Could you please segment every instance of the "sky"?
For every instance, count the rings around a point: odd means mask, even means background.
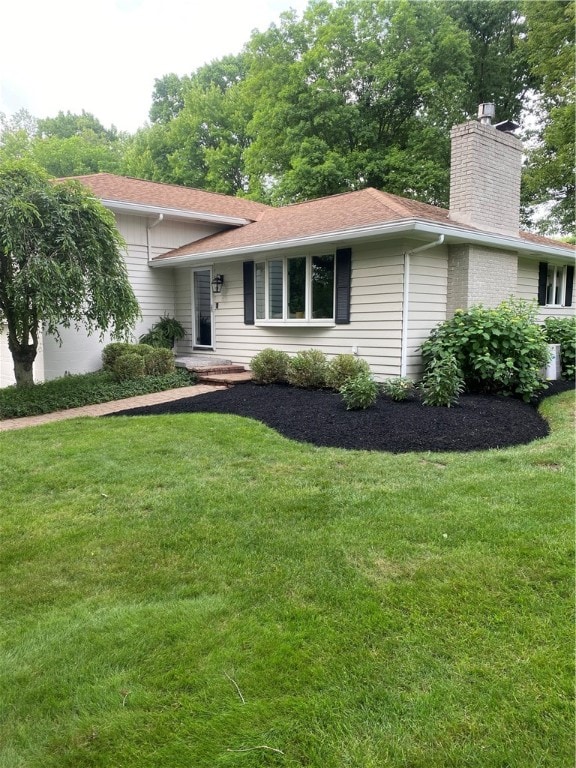
[[[3,32],[0,48],[0,111],[9,117],[23,108],[36,118],[55,117],[59,111],[81,114],[82,110],[92,114],[107,128],[113,125],[119,130],[133,133],[147,122],[155,80],[171,72],[181,76],[192,72],[202,65],[226,55],[239,53],[254,29],[264,30],[279,20],[280,14],[291,8],[302,14],[308,0],[96,0],[4,0],[0,16]]]

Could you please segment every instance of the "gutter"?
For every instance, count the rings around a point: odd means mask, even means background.
[[[150,216],[153,215],[161,215],[175,219],[193,221],[199,221],[223,225],[240,227],[254,222],[252,219],[201,212],[136,203],[123,202],[103,198],[98,200],[107,208],[121,213],[142,214]]]
[[[397,234],[411,233],[444,237],[445,242],[478,244],[526,254],[576,259],[576,253],[568,247],[554,246],[532,243],[516,237],[495,234],[466,229],[461,227],[423,221],[419,219],[406,219],[385,224],[379,224],[275,241],[262,244],[235,247],[156,259],[151,262],[151,267],[180,266],[208,261],[237,260],[253,255],[285,249],[301,248],[328,243],[349,242],[353,240],[370,239]]]
[[[150,231],[162,222],[164,218],[164,214],[161,212],[153,223],[146,227],[146,235],[147,257],[147,261],[149,265],[151,261],[151,254]]]
[[[437,239],[404,253],[403,295],[402,308],[401,350],[401,357],[400,376],[405,378],[407,371],[407,357],[409,318],[410,282],[410,259],[412,255],[419,253],[444,243],[445,235],[441,234]]]

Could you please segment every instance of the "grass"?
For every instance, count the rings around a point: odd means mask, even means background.
[[[562,768],[573,764],[573,395],[568,393],[545,401],[541,408],[553,427],[550,437],[527,446],[483,453],[394,455],[315,448],[286,440],[259,423],[236,417],[206,414],[71,421],[0,434],[2,639],[0,650],[0,768],[240,767],[397,768]]]
[[[37,384],[32,387],[18,388],[13,386],[0,389],[0,420],[41,414],[99,403],[186,386],[195,382],[187,371],[177,369],[175,372],[163,375],[149,376],[120,382],[116,381],[110,372],[100,371],[93,373],[71,375]]]

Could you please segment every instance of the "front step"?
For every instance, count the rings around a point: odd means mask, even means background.
[[[199,383],[221,384],[228,386],[235,384],[247,383],[252,380],[252,372],[244,370],[239,372],[219,373],[207,373],[203,372],[197,374]]]

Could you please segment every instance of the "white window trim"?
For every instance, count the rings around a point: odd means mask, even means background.
[[[560,289],[559,294],[561,299],[559,303],[552,302],[550,303],[546,302],[545,307],[566,307],[566,292],[567,270],[567,265],[560,265],[548,262],[548,273],[552,268],[554,271],[554,277],[552,287],[552,296],[556,295],[558,285],[557,280],[558,271],[561,270],[560,285]],[[547,275],[546,288],[546,298],[548,298],[548,277]]]
[[[267,259],[255,262],[255,270],[258,264],[265,264],[264,291],[264,310],[266,317],[259,319],[257,315],[256,292],[256,284],[254,290],[254,309],[255,325],[263,327],[287,326],[298,327],[308,326],[315,327],[335,327],[336,305],[336,256],[334,252],[319,254],[298,254],[276,258]],[[319,255],[333,257],[334,273],[334,278],[332,312],[332,317],[316,319],[309,316],[312,308],[312,266],[313,258]],[[288,261],[295,258],[306,258],[305,301],[306,312],[304,318],[291,318],[287,317],[288,307]],[[283,318],[271,319],[267,317],[269,313],[269,266],[270,261],[282,261],[282,290]]]

